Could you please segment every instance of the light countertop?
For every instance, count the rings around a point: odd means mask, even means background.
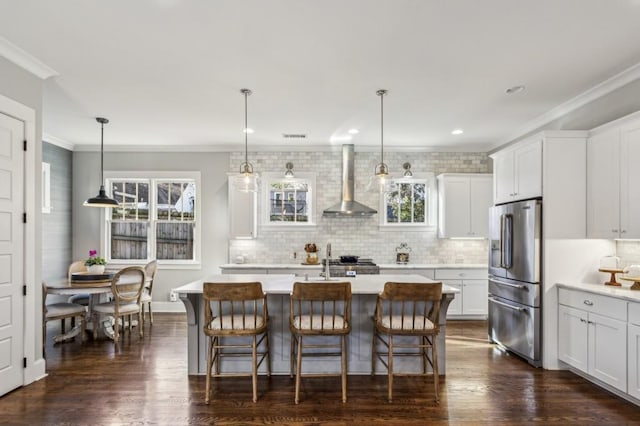
[[[394,264],[377,264],[382,269],[404,269],[408,270],[415,269],[486,269],[488,268],[487,264],[420,264],[416,263],[404,264]],[[322,269],[322,264],[312,265],[308,265],[300,263],[282,264],[268,264],[246,263],[241,264],[224,264],[219,267],[222,269],[282,269],[301,268],[313,270],[316,269]]]
[[[250,282],[257,281],[262,283],[264,293],[279,294],[290,294],[295,281],[304,281],[301,277],[297,277],[292,274],[220,274],[216,275],[211,275],[199,280],[188,283],[180,287],[173,289],[173,292],[187,294],[202,294],[203,282]],[[382,291],[384,285],[387,281],[402,282],[414,282],[431,283],[438,282],[419,275],[404,275],[361,275],[357,277],[346,277],[334,278],[332,282],[341,281],[347,281],[351,283],[352,289],[352,294],[361,294],[366,295],[377,294]],[[458,294],[460,290],[443,284],[443,294]],[[310,277],[309,282],[325,282],[323,277]]]
[[[556,285],[561,288],[565,288],[574,290],[578,290],[601,295],[608,296],[635,302],[640,302],[640,291],[636,290],[630,290],[630,286],[634,283],[628,282],[623,282],[621,287],[609,286],[605,286],[604,284],[582,283],[557,283]]]

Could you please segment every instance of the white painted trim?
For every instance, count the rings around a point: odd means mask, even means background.
[[[139,152],[143,153],[148,152],[158,153],[163,152],[179,152],[183,153],[196,152],[244,153],[241,146],[237,144],[203,145],[116,145],[110,144],[104,148],[104,152]],[[296,146],[290,145],[269,145],[254,147],[249,153],[250,156],[257,153],[264,152],[341,152],[342,147],[334,145],[323,145],[317,144],[315,145]],[[488,143],[472,147],[465,146],[457,147],[423,146],[394,146],[391,152],[459,152],[463,153],[468,152],[486,152],[493,146]],[[77,152],[98,152],[100,149],[100,145],[74,144],[73,150]],[[355,145],[355,152],[375,152],[379,153],[380,148],[379,145]]]
[[[169,302],[152,301],[152,308],[153,312],[164,313],[186,313],[186,310],[184,304],[179,302]]]
[[[627,84],[640,78],[640,62],[630,67],[616,75],[602,82],[569,100],[561,104],[526,124],[507,138],[492,146],[492,150],[506,144],[527,134],[569,113],[577,109],[622,87]]]
[[[68,141],[47,133],[43,133],[43,141],[44,141],[62,148],[66,149],[70,151],[74,151],[75,146],[76,145],[71,142]],[[99,148],[95,149],[99,151]]]
[[[0,94],[0,111],[25,123],[25,138],[28,148],[25,154],[24,200],[27,217],[24,239],[24,278],[27,289],[27,294],[24,298],[24,343],[23,356],[27,358],[27,366],[23,373],[23,385],[26,385],[44,376],[45,372],[45,362],[42,356],[42,348],[41,344],[42,340],[42,309],[35,309],[42,304],[36,302],[36,292],[41,293],[41,266],[36,262],[28,267],[26,265],[26,259],[36,260],[41,258],[38,254],[38,239],[36,233],[36,218],[41,216],[40,200],[36,196],[37,190],[41,184],[41,166],[39,162],[36,166],[36,111],[28,106],[19,103]]]
[[[44,63],[27,52],[4,38],[0,36],[0,55],[13,63],[44,80],[50,77],[57,76],[60,74],[59,73]]]

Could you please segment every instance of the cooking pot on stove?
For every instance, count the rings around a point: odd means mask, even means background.
[[[359,256],[347,255],[343,256],[340,256],[340,262],[345,263],[357,263],[359,258]]]

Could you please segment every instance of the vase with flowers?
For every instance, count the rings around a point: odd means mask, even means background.
[[[98,255],[96,250],[89,250],[89,258],[85,260],[85,265],[89,273],[94,274],[104,274],[106,264],[107,264],[106,260],[102,257]]]

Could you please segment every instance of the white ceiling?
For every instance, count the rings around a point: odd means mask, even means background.
[[[380,144],[380,102],[375,90],[385,88],[384,146],[483,151],[497,146],[528,129],[546,113],[640,62],[640,0],[135,0],[0,0],[0,36],[59,73],[44,82],[43,133],[76,145],[99,144],[99,126],[93,118],[100,115],[111,119],[105,130],[105,145],[162,145],[200,149],[243,148],[244,101],[239,89],[246,87],[255,92],[249,98],[249,126],[256,132],[249,136],[249,148],[272,146],[341,145],[350,128],[361,129],[351,142],[361,147]],[[305,133],[307,140],[284,140],[282,133]],[[527,86],[524,92],[507,96],[506,88],[521,84]],[[464,135],[450,135],[454,128],[464,128]]]

